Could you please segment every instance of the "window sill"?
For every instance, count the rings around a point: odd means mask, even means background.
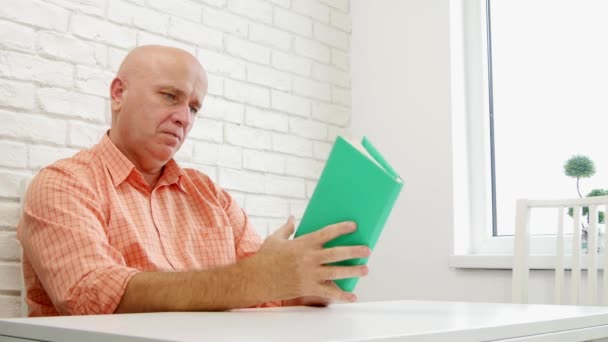
[[[449,266],[453,268],[462,269],[512,269],[513,259],[513,255],[467,254],[451,255],[449,261]],[[530,265],[530,269],[543,270],[553,270],[555,267],[555,256],[551,255],[531,255],[529,261]],[[601,254],[597,256],[597,268],[602,270],[605,263],[606,255]],[[581,255],[581,269],[586,269],[588,262],[588,255]],[[571,269],[571,257],[567,255],[564,259],[564,269]]]

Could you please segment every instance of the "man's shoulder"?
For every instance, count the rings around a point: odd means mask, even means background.
[[[99,158],[90,150],[82,150],[70,157],[59,160],[41,169],[37,176],[41,178],[55,177],[64,178],[78,178],[84,180],[92,180],[103,169],[103,164]]]

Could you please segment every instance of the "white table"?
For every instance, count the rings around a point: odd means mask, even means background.
[[[608,307],[588,307],[421,301],[392,301],[334,305],[327,308],[296,307],[242,310],[227,312],[201,312],[134,314],[10,319],[0,320],[0,341],[29,341],[33,340],[77,342],[120,341],[226,341],[235,340],[258,341],[324,341],[328,340],[355,341],[381,340],[386,341],[549,341],[584,341],[608,337]]]

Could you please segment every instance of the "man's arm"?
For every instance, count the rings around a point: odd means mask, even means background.
[[[348,259],[367,257],[370,253],[369,248],[364,246],[338,247],[324,249],[322,245],[338,236],[353,232],[355,228],[354,224],[346,222],[329,226],[318,231],[292,240],[288,240],[294,229],[293,217],[288,222],[267,239],[257,253],[232,265],[206,271],[190,272],[141,272],[132,277],[118,306],[116,313],[158,311],[223,310],[248,307],[264,302],[279,300],[288,300],[304,296],[314,296],[343,301],[356,301],[356,295],[341,290],[328,280],[363,276],[367,274],[367,266],[326,266],[326,264]]]

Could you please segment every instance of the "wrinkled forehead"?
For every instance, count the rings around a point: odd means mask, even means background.
[[[174,58],[160,58],[156,60],[151,69],[152,73],[157,80],[165,83],[169,83],[189,94],[197,95],[199,97],[203,97],[207,91],[207,78],[204,70],[197,60],[190,56],[182,57],[181,56]]]

